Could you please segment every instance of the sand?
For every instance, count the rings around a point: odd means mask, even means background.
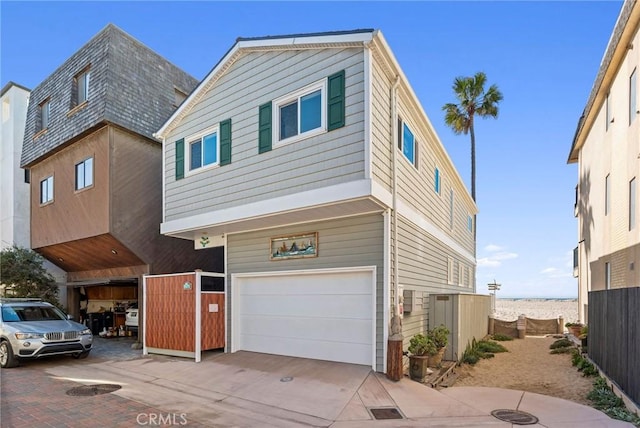
[[[538,319],[557,319],[561,314],[565,323],[578,321],[578,304],[577,299],[568,299],[564,300],[558,299],[502,299],[498,298],[496,301],[496,318],[507,321],[513,321],[517,319],[519,315],[524,314],[529,318]]]
[[[550,354],[549,345],[558,339],[547,337],[533,337],[529,336],[524,339],[501,342],[510,352],[495,354],[494,358],[481,360],[474,366],[464,364],[456,369],[458,377],[453,386],[475,386],[496,387],[526,391],[562,398],[586,405],[592,405],[586,396],[592,389],[593,377],[586,378],[572,366],[570,354]]]

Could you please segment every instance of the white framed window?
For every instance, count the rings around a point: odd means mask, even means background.
[[[77,105],[81,104],[88,100],[89,96],[90,71],[87,69],[76,76],[77,90]]]
[[[441,175],[439,170],[440,169],[436,167],[434,171],[434,190],[439,196],[441,193]]]
[[[54,198],[54,180],[53,176],[49,176],[40,182],[40,204],[46,204],[52,202]]]
[[[468,215],[467,222],[467,228],[469,232],[473,232],[473,217],[470,215]]]
[[[471,287],[470,284],[470,276],[469,267],[467,266],[465,266],[465,274],[464,283],[466,287]]]
[[[609,214],[610,210],[611,189],[610,186],[610,175],[608,174],[605,178],[605,192],[604,199],[605,197],[604,206],[604,214],[605,216]]]
[[[80,190],[89,187],[93,186],[93,156],[75,165],[75,190]]]
[[[605,262],[605,289],[607,289],[607,290],[611,288],[611,267],[610,262]]]
[[[450,196],[449,201],[450,205],[449,214],[449,225],[451,230],[455,229],[454,228],[454,191],[452,187],[450,190]]]
[[[637,104],[637,73],[635,68],[630,76],[629,83],[629,125],[633,122],[635,118],[638,113]]]
[[[637,194],[636,187],[636,181],[635,176],[629,183],[629,214],[628,212],[629,218],[629,232],[635,228],[636,220],[636,192]]]
[[[460,262],[458,262],[458,286],[464,286],[464,277],[465,271],[464,267],[466,267]]]
[[[401,149],[403,154],[412,165],[416,166],[415,145],[415,137],[413,133],[406,123],[403,122],[402,134]]]
[[[454,284],[454,261],[452,257],[447,257],[447,283],[450,284]]]
[[[220,148],[218,127],[214,127],[186,139],[187,144],[186,151],[186,164],[188,168],[187,174],[197,172],[215,166],[219,164],[219,158]]]
[[[273,131],[273,140],[276,146],[293,142],[326,132],[326,78],[273,101],[272,119],[274,124]]]

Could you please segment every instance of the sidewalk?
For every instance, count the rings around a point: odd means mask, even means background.
[[[46,370],[55,382],[101,383],[115,383],[122,385],[121,389],[109,394],[132,404],[132,412],[139,405],[148,410],[159,409],[166,414],[185,415],[189,426],[230,427],[294,427],[307,426],[345,428],[369,426],[390,427],[427,426],[484,426],[511,427],[511,423],[502,421],[491,415],[492,410],[505,409],[524,411],[540,419],[536,426],[555,427],[633,427],[627,423],[611,419],[602,412],[570,401],[527,392],[495,388],[455,387],[438,391],[406,379],[393,383],[383,375],[362,366],[246,352],[231,354],[215,354],[198,363],[188,359],[154,356],[124,361],[109,361],[90,364],[69,364],[50,366]],[[403,419],[377,420],[372,415],[377,412],[389,416],[398,416]],[[130,417],[131,426],[139,426]],[[47,411],[52,412],[52,408],[47,404]],[[124,405],[119,401],[112,406]]]

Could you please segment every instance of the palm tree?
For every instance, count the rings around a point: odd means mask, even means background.
[[[448,103],[443,106],[445,113],[445,122],[457,135],[462,133],[467,134],[469,133],[471,138],[471,191],[473,200],[476,201],[475,178],[476,178],[474,117],[477,115],[484,118],[490,116],[496,118],[498,115],[498,103],[504,98],[496,85],[491,85],[485,93],[484,87],[487,79],[485,73],[481,72],[477,72],[473,77],[456,77],[452,87],[455,94],[459,102],[458,104]]]

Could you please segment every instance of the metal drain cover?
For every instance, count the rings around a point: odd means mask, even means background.
[[[404,419],[397,408],[370,408],[369,410],[376,420],[397,419]]]
[[[517,410],[505,409],[492,410],[491,414],[498,419],[517,425],[530,425],[538,423],[538,418],[526,412],[521,411]]]
[[[117,390],[121,389],[121,385],[113,384],[96,384],[94,385],[85,385],[73,388],[67,391],[66,394],[72,396],[92,396],[104,394],[113,392]]]

